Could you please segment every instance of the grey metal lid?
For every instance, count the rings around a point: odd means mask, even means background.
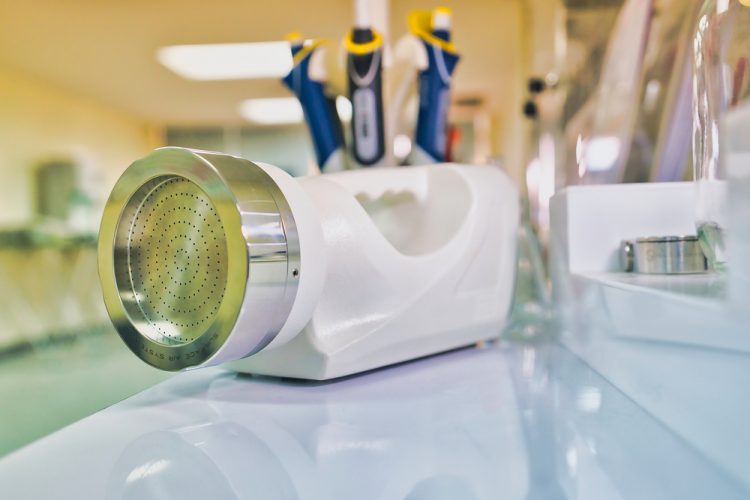
[[[621,261],[625,271],[646,274],[690,274],[703,273],[707,271],[707,263],[698,238],[695,234],[685,236],[656,236],[635,238],[635,241],[622,241],[621,246]]]

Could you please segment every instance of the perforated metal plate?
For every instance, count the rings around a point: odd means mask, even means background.
[[[188,343],[202,335],[214,320],[223,299],[227,283],[227,243],[221,219],[207,194],[197,185],[184,177],[172,175],[158,177],[146,183],[131,197],[122,215],[117,238],[127,240],[118,242],[115,247],[124,249],[128,255],[115,260],[115,267],[127,265],[127,269],[115,269],[116,275],[129,277],[127,286],[143,318],[132,318],[141,331],[157,341],[165,341],[165,337],[176,343]]]

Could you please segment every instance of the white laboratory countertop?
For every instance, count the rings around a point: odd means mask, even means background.
[[[0,460],[0,499],[89,498],[147,499],[152,498],[378,500],[563,499],[599,500],[608,499],[737,499],[750,497],[742,483],[620,392],[570,352],[554,344],[535,347],[509,344],[457,351],[323,384],[236,375],[216,368],[182,374],[36,442]]]

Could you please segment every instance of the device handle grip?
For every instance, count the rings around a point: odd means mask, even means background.
[[[372,199],[378,198],[387,193],[409,192],[419,199],[424,198],[427,194],[429,186],[427,171],[427,167],[412,167],[406,168],[389,167],[385,168],[366,169],[328,174],[325,178],[336,183],[345,189],[355,197],[362,196]],[[398,175],[394,175],[394,170],[398,170]]]

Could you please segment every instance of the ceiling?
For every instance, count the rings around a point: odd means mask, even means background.
[[[352,15],[352,0],[317,0],[310,2],[279,0],[263,2],[247,0],[217,0],[210,2],[191,0],[6,0],[0,3],[0,64],[44,80],[75,93],[87,96],[148,122],[184,125],[241,123],[236,105],[246,98],[289,95],[277,80],[255,80],[212,82],[193,82],[182,79],[157,63],[154,55],[157,48],[164,45],[279,40],[289,31],[300,31],[309,36],[340,40],[347,29]],[[521,0],[478,0],[448,1],[392,0],[390,8],[391,38],[395,39],[406,32],[406,13],[411,9],[448,5],[454,10],[455,41],[463,57],[455,75],[456,94],[483,94],[494,109],[502,113],[513,98],[521,65]]]

